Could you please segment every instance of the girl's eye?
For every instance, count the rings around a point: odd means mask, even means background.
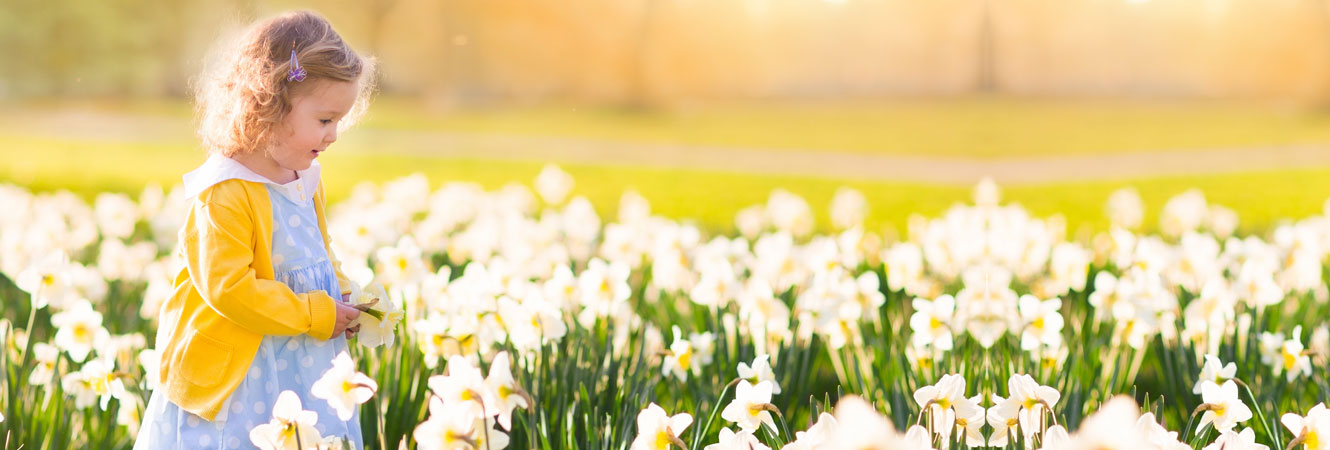
[[[325,119],[321,119],[320,122],[325,125],[331,123],[331,120]]]

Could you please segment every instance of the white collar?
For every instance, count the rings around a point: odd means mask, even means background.
[[[293,202],[302,205],[311,200],[318,187],[321,168],[318,162],[314,161],[308,169],[297,171],[297,180],[284,184],[280,184],[258,174],[234,159],[217,154],[213,154],[201,166],[183,176],[186,198],[193,198],[215,184],[231,179],[239,179],[266,184]]]

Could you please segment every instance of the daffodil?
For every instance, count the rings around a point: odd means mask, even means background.
[[[109,341],[110,335],[102,325],[102,317],[101,313],[94,311],[90,302],[86,300],[78,300],[67,310],[54,314],[51,318],[52,325],[58,328],[54,341],[56,346],[67,352],[72,359],[77,362],[84,362],[95,346]]]
[[[955,299],[950,295],[943,295],[931,301],[919,298],[914,299],[912,304],[915,311],[910,318],[910,325],[913,333],[912,338],[916,346],[927,344],[940,351],[947,351],[953,348],[952,324],[955,313]]]
[[[1201,432],[1208,423],[1220,432],[1231,431],[1234,426],[1251,418],[1252,414],[1251,410],[1239,399],[1237,385],[1233,380],[1227,380],[1222,385],[1207,381],[1203,381],[1201,392],[1203,403],[1200,407],[1204,411],[1197,425],[1197,434]]]
[[[33,345],[33,354],[36,364],[29,376],[28,383],[35,386],[48,385],[52,380],[59,354],[59,349],[49,344],[40,342]]]
[[[429,377],[427,384],[433,393],[452,409],[464,411],[475,417],[486,417],[496,413],[495,402],[491,396],[480,370],[471,364],[466,358],[456,355],[448,358],[446,375],[437,375]]]
[[[1236,364],[1232,362],[1225,365],[1214,355],[1208,354],[1204,356],[1204,364],[1193,389],[1194,394],[1201,394],[1202,385],[1207,381],[1219,385],[1235,377],[1237,369]]]
[[[773,394],[781,394],[781,389],[775,378],[773,370],[769,362],[771,356],[766,354],[762,354],[755,357],[751,366],[743,362],[738,363],[737,370],[739,378],[743,379],[755,384],[765,382],[771,385]]]
[[[506,433],[489,427],[484,419],[463,408],[449,407],[442,398],[431,397],[428,408],[430,412],[429,418],[416,427],[412,435],[416,442],[418,448],[425,450],[493,450],[506,448],[510,440]]]
[[[1255,433],[1250,427],[1239,432],[1232,430],[1225,431],[1212,443],[1202,448],[1202,450],[1269,450],[1268,446],[1261,444],[1255,443]]]
[[[763,424],[767,425],[773,430],[777,430],[771,411],[777,410],[771,403],[773,386],[765,381],[754,385],[745,380],[741,380],[736,389],[735,398],[721,411],[721,417],[726,420],[738,424],[741,429],[754,433]]]
[[[365,374],[357,372],[355,365],[348,353],[344,351],[335,356],[331,366],[311,387],[311,393],[314,397],[323,399],[329,402],[341,420],[350,420],[359,405],[369,400],[377,390],[377,383]]]
[[[913,397],[923,410],[920,414],[927,414],[933,431],[945,442],[950,441],[953,429],[959,417],[968,426],[982,427],[982,410],[972,399],[965,397],[965,379],[957,374],[949,374],[942,377],[935,385],[922,387],[914,392]]]
[[[36,261],[17,275],[15,282],[18,287],[29,294],[32,309],[40,309],[52,305],[57,308],[63,308],[69,302],[73,301],[77,295],[69,270],[71,265],[66,254],[62,251],[56,251]]]
[[[672,327],[674,339],[667,352],[662,365],[662,370],[666,376],[672,375],[680,381],[686,381],[689,373],[695,372],[699,370],[693,360],[693,349],[691,341],[684,339],[680,329],[676,326]]]
[[[997,403],[996,420],[991,411],[989,421],[997,429],[1000,425],[1005,430],[1011,426],[1013,418],[1028,441],[1034,434],[1042,432],[1048,425],[1045,420],[1046,414],[1052,414],[1052,408],[1060,398],[1060,394],[1054,388],[1039,385],[1031,376],[1024,374],[1016,374],[1009,378],[1008,387],[1009,397]],[[990,438],[990,445],[994,444]]]
[[[630,450],[664,450],[674,446],[685,449],[685,445],[679,437],[692,422],[694,418],[689,414],[683,412],[670,417],[658,404],[651,403],[637,415],[637,435],[630,445]]]
[[[1056,347],[1061,345],[1062,339],[1061,331],[1064,324],[1063,318],[1060,312],[1061,306],[1061,300],[1057,298],[1041,300],[1031,295],[1020,296],[1018,307],[1021,319],[1024,324],[1021,334],[1021,349],[1028,351],[1033,351],[1043,346]]]
[[[531,408],[534,401],[527,392],[517,385],[510,370],[510,359],[507,352],[499,352],[492,361],[485,382],[487,390],[493,397],[497,411],[491,411],[491,414],[497,414],[499,424],[505,429],[511,430],[511,423],[512,411],[516,408]]]
[[[295,392],[288,390],[281,392],[272,410],[272,418],[270,422],[257,426],[250,431],[250,440],[257,447],[264,450],[293,450],[314,446],[324,438],[315,427],[318,417],[314,411],[304,410],[299,397]]]
[[[823,411],[818,417],[816,422],[805,431],[799,431],[795,432],[795,439],[781,450],[811,450],[820,449],[831,443],[838,431],[838,424],[835,418],[832,414]]]
[[[100,400],[100,408],[106,411],[112,398],[123,400],[129,396],[122,380],[124,374],[116,372],[113,360],[99,358],[88,361],[77,371],[67,374],[63,377],[61,387],[68,393],[75,395],[75,405],[79,408],[86,408],[91,406],[95,401]]]
[[[1324,403],[1319,403],[1311,408],[1304,417],[1293,413],[1287,413],[1280,417],[1280,421],[1295,437],[1290,443],[1290,447],[1300,444],[1304,450],[1325,450],[1330,449],[1330,430],[1330,411]]]
[[[389,297],[383,287],[375,285],[370,285],[363,289],[353,283],[350,304],[363,312],[350,325],[361,327],[356,336],[359,343],[371,347],[385,346],[391,347],[395,341],[397,325],[402,321],[405,315],[403,310]]]

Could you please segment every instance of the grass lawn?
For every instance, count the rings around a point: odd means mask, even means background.
[[[363,126],[373,128],[439,131],[731,147],[755,149],[773,148],[942,157],[988,158],[1248,147],[1301,144],[1330,144],[1330,114],[1323,110],[1251,102],[1066,100],[995,97],[964,97],[850,102],[757,103],[753,102],[683,106],[656,112],[632,112],[614,108],[557,106],[475,109],[447,113],[435,112],[408,98],[377,98]],[[178,118],[180,130],[171,137],[188,136],[190,106],[183,101],[133,101],[129,102],[81,102],[75,106],[123,115]],[[35,103],[0,107],[0,128],[10,121],[9,131],[32,131],[22,119],[70,106],[66,103]],[[59,124],[43,123],[41,133],[60,134]]]
[[[635,188],[653,203],[653,211],[671,217],[696,219],[709,228],[731,230],[734,213],[743,207],[764,202],[772,189],[784,188],[807,198],[822,226],[827,226],[827,206],[837,187],[850,186],[863,192],[871,203],[870,227],[891,226],[902,232],[911,212],[935,217],[954,203],[970,200],[969,186],[849,181],[810,177],[737,174],[698,170],[678,170],[590,165],[563,165],[576,179],[575,193],[589,197],[605,218],[611,218],[624,189]],[[1330,167],[1273,172],[1004,187],[1004,199],[1021,203],[1040,216],[1061,213],[1067,217],[1071,234],[1105,228],[1104,205],[1111,191],[1129,185],[1137,187],[1148,207],[1147,224],[1157,223],[1157,213],[1167,199],[1190,188],[1201,188],[1210,200],[1239,211],[1243,229],[1264,229],[1280,218],[1297,218],[1319,213],[1330,192]],[[175,184],[181,175],[201,163],[203,155],[186,144],[146,144],[0,135],[0,179],[40,190],[69,189],[90,199],[100,191],[138,192],[145,183]],[[355,183],[366,180],[380,182],[417,172],[426,174],[435,186],[449,180],[475,181],[491,189],[513,182],[530,185],[542,163],[374,155],[361,151],[333,152],[321,157],[331,201],[346,197]]]

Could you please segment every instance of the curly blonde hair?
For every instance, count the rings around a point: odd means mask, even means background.
[[[206,64],[195,90],[198,133],[205,151],[230,156],[269,148],[276,128],[291,110],[293,97],[307,93],[319,81],[353,82],[358,84],[357,98],[352,108],[339,124],[339,132],[353,126],[365,112],[373,89],[374,59],[362,57],[349,47],[326,19],[313,12],[297,10],[255,23],[235,39],[225,39]],[[307,76],[304,81],[287,81],[292,49],[296,52],[299,65],[305,69]]]

